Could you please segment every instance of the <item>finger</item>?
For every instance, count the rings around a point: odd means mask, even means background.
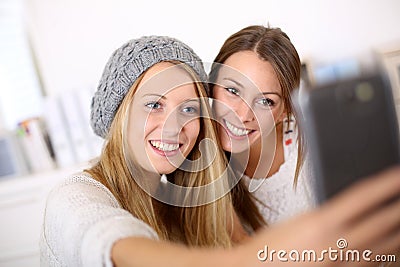
[[[396,233],[383,240],[378,244],[374,244],[374,245],[371,250],[373,252],[373,256],[372,257],[375,261],[379,260],[382,262],[386,262],[388,267],[389,266],[400,266],[400,229]],[[377,255],[379,255],[379,258],[376,258]]]
[[[354,221],[349,226],[349,231],[346,235],[348,241],[352,240],[352,245],[358,248],[364,249],[367,246],[375,244],[382,239],[387,238],[387,236],[395,234],[400,232],[400,197],[398,200],[390,204],[375,211],[367,216],[361,217],[360,216],[360,220]],[[397,246],[400,246],[398,243]]]
[[[321,207],[328,220],[334,219],[339,223],[346,223],[368,212],[396,196],[400,196],[400,167],[398,166],[384,171],[369,178],[367,178],[353,185],[348,189],[333,198]]]

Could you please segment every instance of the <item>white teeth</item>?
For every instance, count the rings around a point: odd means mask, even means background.
[[[236,136],[242,136],[246,135],[250,133],[250,130],[242,129],[236,127],[227,121],[225,121],[227,127],[232,134]]]
[[[151,145],[162,151],[166,151],[167,152],[177,150],[179,148],[179,144],[170,144],[159,141],[150,141]]]

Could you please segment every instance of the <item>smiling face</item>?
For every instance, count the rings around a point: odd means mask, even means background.
[[[161,62],[148,69],[143,78],[139,83],[129,110],[129,120],[127,132],[129,145],[138,164],[146,170],[152,172],[156,172],[162,174],[167,174],[172,172],[179,166],[192,150],[196,143],[200,130],[200,104],[196,87],[188,73],[180,67],[171,63]]]
[[[219,70],[216,82],[213,88],[213,97],[215,100],[213,105],[219,125],[219,137],[224,150],[229,152],[238,153],[247,149],[263,136],[270,134],[274,128],[275,124],[283,119],[285,115],[280,84],[273,68],[269,62],[259,58],[255,52],[251,51],[242,51],[233,54],[226,60]]]

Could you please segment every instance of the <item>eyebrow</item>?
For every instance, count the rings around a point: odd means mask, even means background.
[[[263,92],[262,95],[274,94],[280,97],[281,98],[282,98],[281,94],[280,94],[276,92]]]
[[[190,99],[183,101],[183,103],[194,102],[198,103],[199,105],[200,103],[200,99],[196,98],[192,99]]]
[[[244,86],[239,82],[231,78],[223,78],[223,80],[226,80],[234,83],[240,87],[244,88]]]
[[[165,99],[167,98],[163,95],[155,94],[146,94],[141,97],[155,96],[159,97],[160,98]]]
[[[142,96],[144,97],[155,96],[163,99],[167,99],[168,98],[163,95],[155,94],[146,94]],[[184,101],[183,102],[183,103],[192,102],[200,103],[200,99],[196,98],[191,98],[193,99],[188,99]]]

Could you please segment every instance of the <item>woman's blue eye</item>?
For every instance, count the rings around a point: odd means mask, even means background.
[[[148,102],[150,103],[146,103],[145,106],[151,109],[157,109],[161,108],[161,104],[158,102]]]
[[[228,88],[225,88],[228,92],[235,95],[239,95],[239,90],[236,89],[231,87],[226,87]]]
[[[267,98],[263,98],[257,101],[257,102],[262,105],[268,107],[272,107],[276,104],[275,103],[272,99]]]
[[[194,114],[198,113],[198,109],[195,107],[184,107],[182,110],[183,112],[188,113]]]

